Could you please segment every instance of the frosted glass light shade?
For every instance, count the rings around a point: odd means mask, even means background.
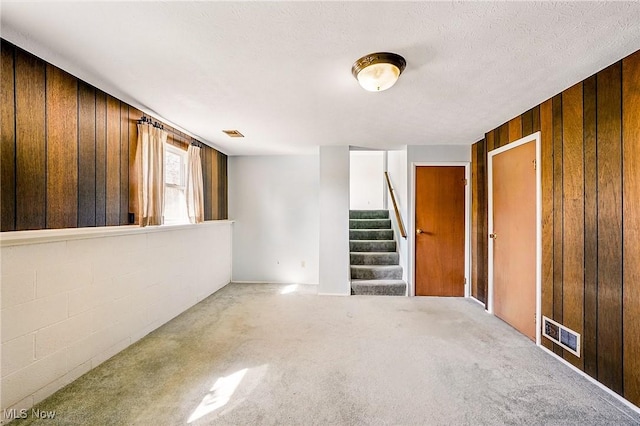
[[[396,82],[400,74],[400,70],[394,65],[386,63],[381,63],[377,64],[374,64],[367,67],[360,71],[357,78],[361,87],[368,91],[372,91],[372,92],[385,90],[393,86]]]
[[[352,67],[352,73],[359,83],[365,90],[374,92],[386,90],[393,86],[404,69],[406,65],[406,61],[400,56],[393,53],[381,52],[367,55],[357,60]]]

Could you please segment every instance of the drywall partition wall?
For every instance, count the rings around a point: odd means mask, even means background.
[[[420,162],[471,162],[469,146],[465,145],[409,145],[407,148],[407,158],[408,164]]]
[[[135,226],[55,230],[23,231],[3,234],[1,242],[2,330],[1,409],[27,408],[40,401],[227,284],[231,279],[232,223],[228,221],[211,221],[204,224],[145,228]]]
[[[387,170],[391,182],[402,219],[406,227],[408,219],[408,208],[407,161],[407,149],[396,151],[388,151]],[[389,208],[395,235],[398,245],[398,249],[400,264],[403,269],[403,280],[408,281],[408,240],[401,237],[393,209],[393,204],[390,198],[390,194],[387,193],[388,200],[387,204]]]
[[[229,158],[229,205],[230,215],[234,220],[233,281],[247,281],[318,284],[319,264],[319,156],[245,156]]]
[[[384,209],[384,198],[385,194],[384,187],[386,184],[384,180],[384,151],[377,151],[352,150],[350,153],[350,209],[357,210],[365,210]]]
[[[580,333],[582,353],[579,358],[543,338],[543,344],[561,357],[636,405],[640,405],[640,274],[640,165],[640,50],[487,133],[484,142],[474,145],[475,160],[479,169],[486,156],[486,152],[505,145],[537,130],[541,131],[542,213],[542,314]],[[482,203],[473,207],[482,210],[486,208],[486,198]],[[473,251],[481,250],[478,243]]]
[[[436,163],[444,165],[447,163],[455,163],[458,165],[464,163],[470,163],[471,159],[471,154],[469,146],[457,145],[409,145],[407,148],[407,176],[408,188],[407,201],[408,219],[406,225],[408,244],[408,272],[409,296],[415,295],[415,285],[414,281],[415,261],[415,209],[414,205],[415,199],[415,167],[419,164]]]
[[[129,213],[137,210],[137,183],[134,164],[137,141],[137,120],[143,116],[142,112],[2,39],[0,85],[2,100],[0,106],[1,162],[0,227],[1,231],[104,226],[129,224]],[[226,155],[206,146],[202,154],[205,214],[205,220],[226,219]],[[165,129],[169,131],[168,142],[186,147],[191,137],[166,125]]]
[[[350,295],[349,235],[349,148],[345,146],[320,146],[320,240],[319,285],[318,294]]]

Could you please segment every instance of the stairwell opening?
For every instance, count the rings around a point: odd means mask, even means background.
[[[402,277],[403,272],[399,262],[399,255],[397,251],[397,245],[389,216],[389,210],[350,210],[349,221],[351,288],[351,295],[383,295],[404,296],[406,292],[406,284]]]
[[[387,170],[387,152],[381,151],[354,150],[350,152],[350,193],[349,234],[351,295],[380,295],[403,296],[407,294],[407,285],[403,278],[403,269],[401,265],[396,233],[392,223],[392,217],[388,209],[386,183],[384,174]]]

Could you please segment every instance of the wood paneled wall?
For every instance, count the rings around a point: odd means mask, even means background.
[[[2,39],[1,52],[1,144],[0,227],[2,231],[117,225],[129,224],[129,211],[135,211],[136,198],[136,181],[133,169],[137,139],[136,121],[142,116],[142,112]],[[210,207],[204,212],[207,220],[227,218],[227,156],[205,145],[203,159],[203,175],[208,192],[204,193],[205,203]],[[184,144],[191,140],[189,136],[165,125],[172,142],[179,140]]]
[[[474,174],[473,207],[473,261],[483,263],[474,266],[472,287],[475,297],[486,303],[486,215],[486,153],[536,131],[541,130],[542,223],[542,313],[578,332],[582,337],[582,353],[580,359],[544,338],[543,344],[574,365],[635,404],[640,406],[640,50],[559,94],[486,134],[484,140],[472,145],[472,158]]]
[[[487,154],[486,142],[484,139],[472,145],[472,174],[471,178],[472,198],[472,231],[471,235],[472,241],[472,275],[471,279],[472,287],[472,296],[486,304],[488,292],[488,277],[487,264],[486,260],[488,255],[488,205],[486,204],[487,196]]]
[[[204,180],[204,188],[205,220],[227,219],[228,209],[227,178],[227,157],[212,149],[207,149],[202,153],[202,157]]]

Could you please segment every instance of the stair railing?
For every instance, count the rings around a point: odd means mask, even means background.
[[[388,172],[384,172],[389,191],[392,201],[400,233],[403,238],[407,238],[405,227],[398,207],[395,195],[395,191],[391,184]]]

